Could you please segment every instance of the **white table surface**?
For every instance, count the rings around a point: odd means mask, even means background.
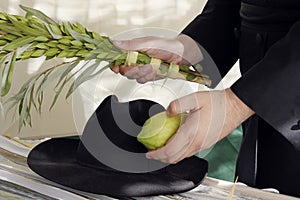
[[[0,137],[0,199],[10,200],[21,199],[61,199],[65,200],[69,199],[76,200],[98,199],[103,200],[113,200],[115,199],[102,195],[88,194],[59,185],[43,178],[31,171],[26,164],[26,157],[31,148],[29,147],[38,142],[37,140],[32,144],[28,142],[21,144],[5,137],[1,136]],[[234,183],[206,177],[201,185],[190,191],[184,193],[165,196],[141,197],[127,199],[146,200],[197,200],[201,199],[208,200],[227,200]],[[299,198],[292,197],[254,188],[238,183],[236,186],[233,197],[234,200],[295,200]],[[21,193],[23,196],[19,197]]]

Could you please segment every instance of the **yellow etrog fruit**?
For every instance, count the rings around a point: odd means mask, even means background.
[[[152,150],[159,148],[165,145],[172,135],[175,134],[183,120],[182,115],[178,115],[173,117],[166,116],[166,112],[161,112],[149,118],[144,124],[141,131],[138,135],[137,137],[138,141],[142,143],[147,149]]]

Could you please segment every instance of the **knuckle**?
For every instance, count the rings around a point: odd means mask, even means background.
[[[141,78],[136,79],[137,82],[143,84],[147,82],[147,80],[143,77]]]
[[[173,101],[169,104],[168,109],[167,109],[169,114],[177,114],[177,113],[179,106],[178,101],[176,100],[174,101]]]
[[[179,162],[178,160],[171,160],[167,163],[174,164],[175,164]]]
[[[182,56],[175,54],[171,54],[171,58],[170,61],[177,64],[182,62],[183,59]]]
[[[130,40],[128,40],[127,43],[127,49],[130,50],[135,50],[137,47],[137,41],[134,39]]]
[[[145,76],[149,74],[150,72],[151,74],[152,69],[151,65],[149,68],[149,65],[145,65],[140,67],[139,68],[139,73],[141,76]]]
[[[194,130],[188,134],[186,134],[187,136],[187,140],[188,140],[190,144],[188,145],[192,145],[193,143],[193,141],[194,143],[197,138],[197,134],[198,135],[196,130]]]
[[[164,151],[164,155],[167,161],[170,162],[172,160],[173,152],[171,150],[167,149]]]
[[[155,78],[156,74],[154,73],[150,73],[145,76],[145,77],[147,80],[148,81],[155,80]]]

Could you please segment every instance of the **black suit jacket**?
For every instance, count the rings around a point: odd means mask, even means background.
[[[263,13],[269,13],[268,17],[252,15],[246,12],[240,12],[241,0],[208,0],[203,12],[198,16],[184,29],[183,33],[189,35],[205,48],[215,62],[221,74],[225,75],[235,62],[240,57],[242,76],[231,88],[238,97],[255,111],[256,115],[249,120],[244,128],[246,141],[243,142],[238,164],[238,171],[241,180],[252,186],[263,187],[274,187],[285,193],[300,196],[299,188],[300,170],[300,46],[300,0],[244,0],[242,5],[248,4],[273,9]],[[249,22],[258,25],[257,29],[242,31],[245,24]],[[251,36],[259,40],[265,40],[259,47],[252,43]],[[278,27],[284,29],[279,35],[276,31]],[[272,41],[268,38],[277,36],[276,40]],[[256,56],[259,51],[263,51],[260,56]],[[270,30],[262,30],[266,27],[271,27]],[[292,17],[290,13],[295,13]]]

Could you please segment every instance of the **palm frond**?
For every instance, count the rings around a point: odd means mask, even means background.
[[[19,119],[19,130],[24,125],[32,125],[31,114],[33,107],[37,112],[41,112],[45,89],[52,83],[56,83],[54,89],[55,94],[50,107],[50,111],[54,106],[66,85],[70,85],[66,94],[66,98],[70,97],[71,95],[80,85],[101,73],[112,65],[120,66],[128,63],[128,56],[130,52],[119,49],[112,44],[109,37],[100,35],[95,32],[87,30],[84,26],[77,22],[73,23],[68,22],[58,23],[39,10],[27,7],[21,5],[21,8],[26,12],[26,16],[13,15],[0,12],[0,65],[2,80],[0,89],[1,97],[6,96],[10,91],[15,63],[21,60],[44,57],[48,60],[55,58],[72,58],[72,61],[62,63],[49,68],[32,76],[20,89],[20,90],[5,102],[10,104],[8,110],[16,108]],[[203,84],[210,85],[210,79],[196,70],[190,70],[188,66],[180,66],[172,67],[165,72],[164,68],[172,64],[163,61],[161,65],[156,69],[158,73],[164,76],[172,78],[178,78]],[[138,65],[149,64],[153,58],[144,53],[138,52],[137,60],[131,64]],[[103,61],[107,62],[106,66],[101,68],[99,65]],[[80,62],[86,62],[81,68],[76,69]]]

